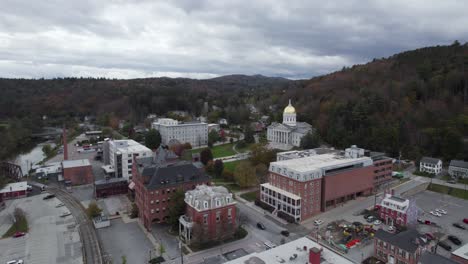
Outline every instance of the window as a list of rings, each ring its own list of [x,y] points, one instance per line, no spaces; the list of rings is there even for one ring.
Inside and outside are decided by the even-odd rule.
[[[150,203],[153,204],[154,202],[152,199]]]
[[[156,204],[159,204],[159,200],[156,200]]]
[[[220,217],[221,213],[222,212],[218,211],[216,213],[216,222],[220,222]]]
[[[231,219],[232,217],[232,208],[229,208],[228,211],[228,219]]]
[[[151,213],[154,214],[154,209],[151,209]]]
[[[208,207],[208,202],[206,201],[204,201],[204,208],[207,209]]]
[[[208,222],[208,214],[204,214],[203,217],[203,223],[206,225]]]
[[[217,207],[221,206],[221,201],[218,199],[216,199],[216,205]]]

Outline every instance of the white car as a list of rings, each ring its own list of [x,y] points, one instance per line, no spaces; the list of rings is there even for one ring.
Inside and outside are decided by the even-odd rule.
[[[18,260],[16,264],[24,264],[23,260],[21,259],[19,260]]]
[[[16,260],[13,260],[6,262],[6,264],[15,264],[18,262]]]
[[[379,225],[383,223],[379,220],[376,220],[372,223],[375,225]]]
[[[317,227],[318,226],[322,224],[323,224],[324,221],[322,220],[315,220],[314,223]]]
[[[446,215],[447,213],[448,212],[442,209],[435,209],[436,212],[440,214]]]
[[[431,214],[435,216],[440,217],[442,216],[440,213],[432,211],[430,211],[430,215]]]
[[[397,230],[396,229],[394,226],[389,226],[388,229],[389,232],[393,232]]]

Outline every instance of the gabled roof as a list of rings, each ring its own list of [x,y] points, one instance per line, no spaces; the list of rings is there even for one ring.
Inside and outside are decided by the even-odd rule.
[[[449,167],[450,166],[463,168],[467,168],[468,170],[468,162],[461,160],[451,160]]]
[[[416,251],[419,246],[423,246],[428,242],[425,242],[421,239],[422,235],[418,231],[414,229],[410,229],[396,234],[393,234],[383,230],[384,229],[379,229],[375,234],[376,238],[388,243],[408,252],[413,253]]]
[[[440,160],[441,161],[440,159],[429,157],[423,157],[420,162],[425,163],[433,164],[437,164]]]

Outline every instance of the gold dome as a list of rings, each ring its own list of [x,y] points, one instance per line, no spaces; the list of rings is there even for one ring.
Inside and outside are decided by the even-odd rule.
[[[290,114],[292,114],[296,113],[295,109],[291,104],[291,100],[289,100],[289,104],[286,108],[285,106],[284,113]]]

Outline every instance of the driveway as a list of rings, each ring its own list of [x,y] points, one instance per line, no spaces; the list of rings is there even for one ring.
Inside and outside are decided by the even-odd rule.
[[[179,243],[177,235],[173,235],[168,232],[168,231],[170,227],[168,224],[153,224],[152,227],[152,232],[151,232],[156,239],[162,243],[165,249],[166,253],[169,257],[171,259],[175,259],[179,257],[180,257]]]

